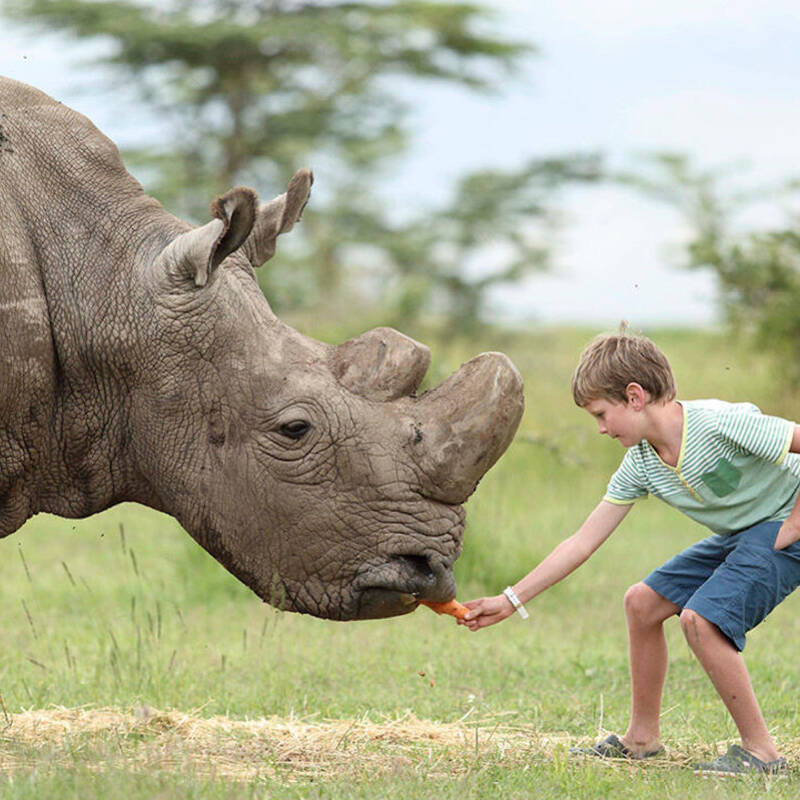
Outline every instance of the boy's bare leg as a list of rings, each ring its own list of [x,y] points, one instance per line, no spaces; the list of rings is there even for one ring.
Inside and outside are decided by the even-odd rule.
[[[740,733],[743,747],[763,761],[772,761],[780,756],[769,733],[751,684],[744,660],[739,652],[714,624],[690,609],[685,609],[681,614],[681,625],[690,646],[710,678],[732,717]]]
[[[660,714],[663,688],[668,662],[667,645],[663,628],[664,621],[679,612],[680,608],[660,595],[644,583],[638,583],[630,588],[625,596],[625,609],[629,635],[629,649],[631,684],[631,716],[628,728],[622,740],[629,749],[638,754],[656,751],[660,745]]]

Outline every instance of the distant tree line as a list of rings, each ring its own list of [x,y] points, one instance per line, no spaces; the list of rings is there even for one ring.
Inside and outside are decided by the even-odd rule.
[[[452,329],[472,331],[484,320],[488,293],[495,286],[514,283],[547,266],[556,195],[565,184],[599,177],[598,159],[585,156],[533,159],[515,171],[483,168],[458,180],[447,203],[434,208],[422,198],[418,209],[391,210],[376,188],[388,165],[398,163],[411,144],[407,108],[398,97],[397,77],[407,86],[433,81],[474,91],[496,91],[535,50],[531,45],[492,35],[488,9],[468,2],[295,0],[7,0],[2,12],[18,21],[83,40],[102,39],[114,45],[100,60],[111,76],[124,77],[171,132],[167,139],[125,152],[126,159],[151,192],[174,212],[200,222],[207,218],[209,199],[236,184],[253,185],[266,198],[280,191],[298,166],[324,164],[326,178],[299,226],[261,276],[262,288],[277,311],[298,309],[352,315],[352,308],[375,307],[386,322],[406,327],[433,315]]]
[[[265,293],[277,311],[305,310],[336,322],[370,310],[376,319],[408,329],[422,319],[437,318],[450,330],[473,332],[484,320],[492,287],[515,284],[548,265],[558,194],[565,186],[601,179],[600,159],[584,154],[532,159],[515,170],[481,168],[456,180],[447,201],[436,207],[421,197],[419,208],[396,210],[377,189],[388,166],[400,164],[411,143],[408,109],[398,96],[398,77],[406,87],[433,81],[471,91],[496,91],[520,69],[536,48],[491,33],[491,11],[478,3],[391,0],[6,0],[0,14],[81,40],[102,39],[114,45],[100,60],[109,75],[124,78],[171,132],[164,140],[125,152],[126,159],[151,193],[176,213],[202,223],[207,217],[208,200],[238,183],[253,185],[265,198],[280,192],[298,166],[323,164],[325,177],[300,225],[260,276]],[[726,316],[737,330],[752,332],[760,344],[786,357],[786,374],[800,380],[800,240],[795,213],[787,212],[785,225],[768,230],[744,230],[734,224],[741,211],[757,201],[797,201],[797,182],[757,192],[733,191],[730,171],[699,168],[683,155],[663,154],[650,157],[620,179],[679,210],[690,227],[685,262],[689,268],[710,270],[716,275]]]

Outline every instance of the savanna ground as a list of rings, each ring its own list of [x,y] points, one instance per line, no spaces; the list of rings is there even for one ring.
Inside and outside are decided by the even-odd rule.
[[[585,762],[569,757],[568,747],[625,727],[628,708],[627,653],[621,598],[626,587],[704,532],[700,527],[650,499],[635,509],[612,539],[577,574],[531,603],[532,620],[514,619],[474,635],[425,609],[395,620],[342,624],[282,613],[263,605],[201,550],[171,519],[135,505],[122,506],[83,522],[40,516],[1,544],[3,620],[0,686],[0,795],[4,798],[459,798],[658,798],[797,797],[800,792],[800,701],[797,688],[800,596],[790,597],[750,638],[745,656],[770,726],[796,771],[784,779],[701,780],[686,765],[720,751],[737,736],[710,684],[682,640],[676,621],[669,625],[671,661],[662,716],[666,758],[642,765]],[[619,445],[597,435],[592,419],[572,405],[567,382],[588,332],[561,330],[499,337],[483,345],[510,353],[526,378],[527,412],[515,443],[468,503],[468,526],[457,574],[462,599],[502,589],[530,568],[578,524],[600,496],[623,452]],[[784,389],[768,360],[719,334],[661,331],[654,334],[674,363],[681,396],[752,400],[771,413],[800,417],[800,393]],[[480,348],[451,343],[434,348],[434,381]]]

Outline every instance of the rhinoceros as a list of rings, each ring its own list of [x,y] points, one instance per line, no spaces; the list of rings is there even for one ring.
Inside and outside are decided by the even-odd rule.
[[[71,518],[88,516],[126,500],[172,514],[201,546],[265,601],[289,610],[339,620],[388,617],[413,611],[421,600],[444,601],[455,595],[452,567],[460,551],[465,519],[463,504],[512,440],[523,411],[522,381],[512,362],[500,352],[479,354],[433,390],[415,395],[429,365],[429,349],[391,328],[378,328],[336,346],[310,339],[276,318],[258,285],[255,270],[274,254],[276,237],[294,227],[308,199],[313,175],[306,169],[295,173],[285,193],[262,205],[253,190],[237,186],[212,202],[210,222],[197,228],[168,213],[125,169],[117,148],[87,118],[23,83],[0,78],[0,536],[8,536],[39,511]]]

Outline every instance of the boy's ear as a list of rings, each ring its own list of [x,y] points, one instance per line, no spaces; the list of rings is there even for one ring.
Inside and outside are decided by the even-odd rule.
[[[625,393],[627,404],[637,411],[641,411],[644,407],[649,399],[649,393],[639,384],[635,382],[631,382],[626,387]]]

